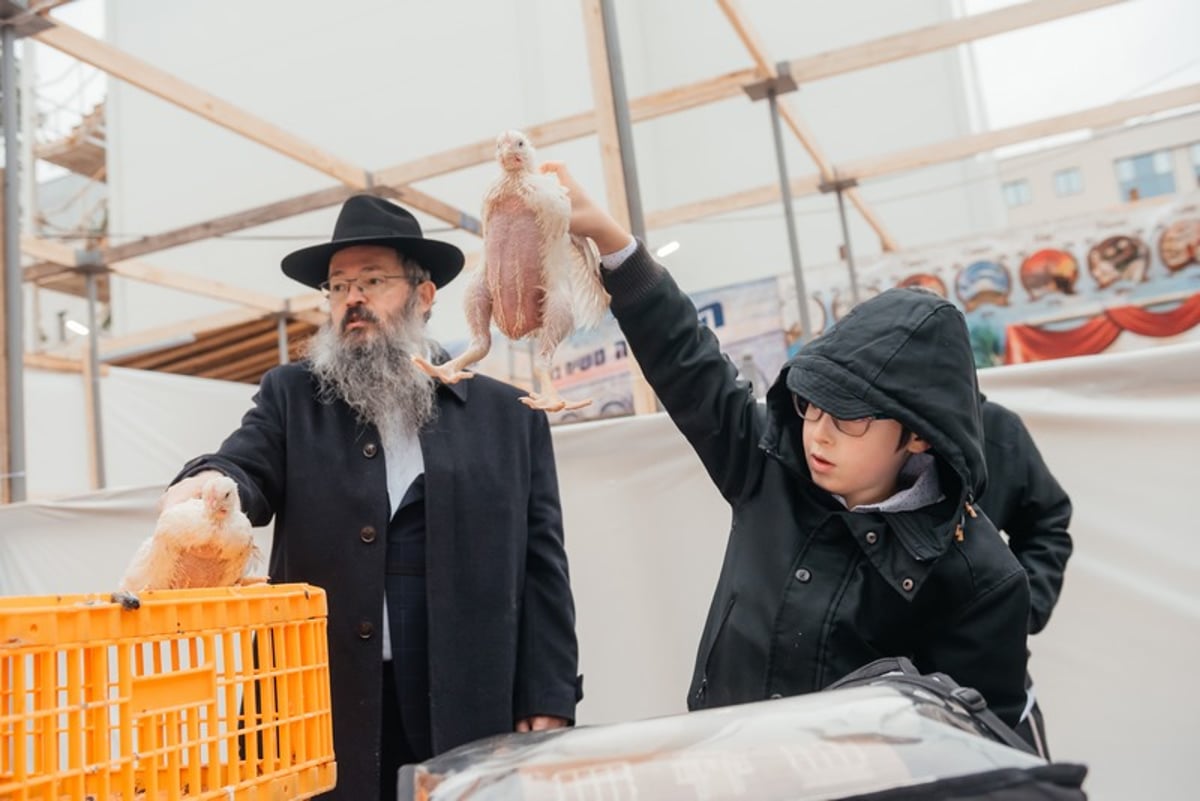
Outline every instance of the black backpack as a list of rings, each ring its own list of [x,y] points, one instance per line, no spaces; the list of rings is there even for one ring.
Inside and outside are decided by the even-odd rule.
[[[853,797],[853,801],[929,801],[935,799],[968,801],[1087,801],[1082,785],[1087,773],[1087,766],[1068,763],[1047,763],[1029,768],[1009,768],[963,776],[943,778],[931,783],[886,790]],[[1036,756],[1036,750],[989,709],[982,694],[973,688],[961,686],[945,673],[922,674],[909,659],[902,657],[877,659],[829,685],[828,690],[867,686],[888,686],[909,694],[919,693],[925,700],[940,704],[959,726],[969,726],[980,736]]]
[[[420,764],[400,768],[397,798],[513,801],[550,798],[663,799],[719,800],[746,799],[845,801],[1085,801],[1080,786],[1087,771],[1082,766],[1047,763],[986,707],[981,695],[941,674],[921,675],[908,659],[887,659],[867,665],[825,691],[642,720],[522,734],[503,734],[458,747]]]

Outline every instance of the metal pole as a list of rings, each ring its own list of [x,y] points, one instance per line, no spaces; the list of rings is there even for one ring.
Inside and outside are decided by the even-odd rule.
[[[788,234],[788,238],[800,320],[802,329],[801,342],[808,340],[813,336],[807,301],[807,294],[802,269],[788,173],[784,151],[782,131],[775,90],[770,89],[767,93],[777,160],[779,170],[782,201]]]
[[[92,268],[86,272],[86,286],[88,313],[88,356],[90,371],[91,408],[90,412],[92,420],[93,445],[95,457],[95,472],[98,488],[103,489],[106,485],[100,390],[99,352],[98,344],[99,334],[96,310],[97,302],[97,273]]]
[[[26,499],[26,473],[23,376],[23,302],[20,254],[19,150],[15,48],[16,35],[12,25],[5,24],[0,30],[0,90],[3,94],[0,109],[3,119],[5,158],[4,181],[4,242],[6,350],[7,428],[10,501],[18,502]]]
[[[289,353],[289,346],[287,326],[287,319],[285,315],[280,314],[277,319],[278,349],[279,347],[279,364],[284,365],[288,364],[290,360]]]
[[[855,264],[852,252],[850,235],[844,206],[842,185],[839,180],[836,191],[838,209],[841,225],[845,252],[850,280],[852,304],[858,305],[860,296]],[[835,181],[838,179],[835,172]]]
[[[640,196],[628,102],[621,59],[618,32],[613,0],[600,0],[606,52],[615,116],[619,150],[622,164],[627,205],[632,234],[644,242],[646,235],[644,217]]]

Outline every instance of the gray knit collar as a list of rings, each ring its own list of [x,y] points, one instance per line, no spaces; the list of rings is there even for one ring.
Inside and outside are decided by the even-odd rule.
[[[945,497],[941,491],[934,457],[928,453],[916,453],[909,456],[898,475],[898,485],[901,489],[888,498],[876,503],[857,506],[850,510],[857,513],[876,512],[890,513],[916,510],[940,502]],[[846,502],[843,496],[833,495],[844,507]]]

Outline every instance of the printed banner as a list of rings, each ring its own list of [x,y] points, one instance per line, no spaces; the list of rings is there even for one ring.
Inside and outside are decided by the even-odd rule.
[[[978,368],[1118,349],[1132,349],[1187,338],[1200,338],[1200,193],[1166,203],[1142,202],[1116,211],[861,259],[856,266],[860,302],[896,285],[925,287],[956,304],[965,314]],[[761,398],[785,361],[810,338],[822,334],[854,306],[849,274],[844,262],[803,268],[811,333],[802,328],[792,273],[692,294],[700,320],[715,333],[733,364]],[[590,399],[593,404],[579,411],[553,416],[554,422],[623,415],[633,412],[632,384],[627,367],[628,350],[618,326],[609,315],[596,329],[577,332],[557,348],[553,371],[554,384],[568,401]],[[510,343],[497,333],[490,356],[478,366],[482,372],[531,388],[534,341]],[[454,343],[450,352],[462,352],[466,343]]]

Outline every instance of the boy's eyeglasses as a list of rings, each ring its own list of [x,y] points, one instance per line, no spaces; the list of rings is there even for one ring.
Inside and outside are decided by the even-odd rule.
[[[345,300],[349,296],[352,287],[357,287],[364,297],[371,298],[379,295],[384,291],[389,280],[399,280],[414,281],[411,275],[393,275],[381,274],[353,280],[338,279],[331,281],[326,281],[319,285],[319,289],[329,298],[338,302]]]
[[[870,427],[871,423],[878,419],[888,419],[880,415],[846,420],[830,416],[831,420],[836,428],[842,433],[852,437],[861,437],[865,435]],[[827,413],[823,410],[803,399],[793,393],[792,397],[795,410],[798,416],[809,422],[817,422]]]

